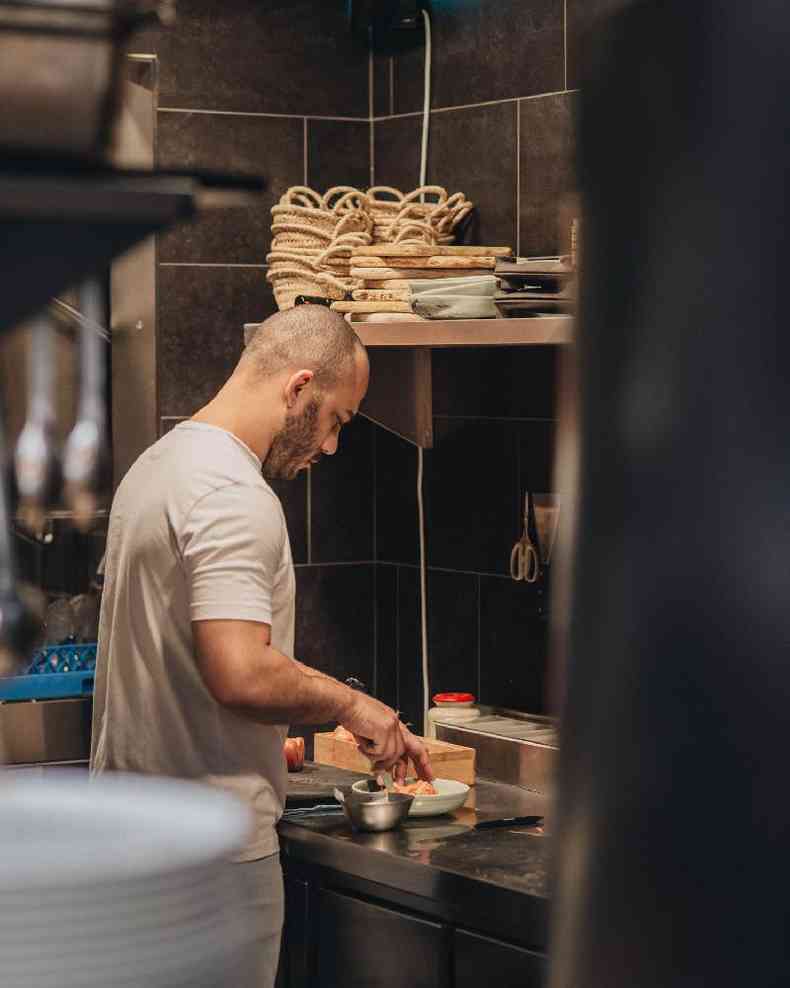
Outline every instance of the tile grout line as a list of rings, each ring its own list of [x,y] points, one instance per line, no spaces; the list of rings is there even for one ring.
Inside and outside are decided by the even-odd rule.
[[[268,265],[264,264],[244,263],[206,262],[169,262],[163,261],[159,263],[159,267],[194,267],[217,268],[240,268],[267,269]]]
[[[477,580],[477,702],[480,703],[481,687],[481,667],[482,663],[481,648],[481,597],[482,577],[478,575]]]
[[[395,614],[396,618],[395,637],[395,654],[396,676],[396,704],[398,709],[401,708],[400,685],[400,668],[401,664],[400,655],[400,596],[399,592],[400,574],[400,570],[396,566],[395,577]]]
[[[307,549],[307,565],[312,565],[312,467],[308,465],[306,484],[306,527]]]
[[[372,47],[369,49],[368,66],[368,120],[372,121],[374,114],[374,73],[373,52]]]
[[[378,575],[377,568],[374,563],[373,568],[373,577],[374,591],[372,605],[373,603],[373,696],[379,699],[378,692],[378,616],[377,612],[378,594]]]
[[[482,571],[473,571],[459,570],[446,567],[431,566],[427,566],[428,572],[434,572],[468,576],[502,579],[511,580],[510,573],[494,573]],[[377,565],[398,567],[408,569],[418,570],[420,565],[401,562],[396,562],[385,560],[378,560]],[[319,565],[352,565],[349,563],[318,564]],[[363,565],[364,561],[353,563],[355,565]]]
[[[432,107],[431,113],[445,113],[491,106],[497,106],[512,103],[537,100],[559,95],[570,95],[580,91],[577,89],[564,89],[524,96],[511,97],[475,103],[441,107]],[[373,119],[377,122],[396,119],[422,116],[422,111],[410,111],[408,112],[378,116]]]
[[[521,105],[519,101],[516,105],[516,158],[515,162],[516,172],[516,249],[517,257],[521,257],[521,154],[521,112],[520,114]]]
[[[250,117],[291,120],[311,120],[341,122],[367,122],[369,118],[364,116],[357,117],[335,116],[328,116],[309,114],[286,114],[245,111],[234,111],[177,107],[169,107],[159,106],[156,112],[167,113],[183,113],[187,114]]]
[[[362,566],[371,566],[375,565],[375,560],[353,560],[349,561],[332,561],[320,562],[298,563],[293,564],[295,569],[308,568],[332,568]]]
[[[374,562],[378,557],[377,531],[377,451],[376,430],[375,427],[372,431],[373,488],[373,496],[372,515],[373,525],[372,538],[373,556]]]
[[[542,423],[547,424],[552,423],[556,423],[556,419],[547,417],[489,416],[434,414],[433,418],[444,421],[471,421],[509,423]]]
[[[369,187],[373,187],[375,184],[375,120],[371,119],[369,126]]]
[[[372,46],[369,52],[368,69],[368,109],[369,131],[369,187],[374,186],[374,162],[375,148],[374,127],[375,129],[374,116],[375,105],[374,96],[374,72],[373,53]]]
[[[308,186],[309,185],[308,178],[308,120],[306,116],[303,121],[303,144],[304,180],[303,185]]]

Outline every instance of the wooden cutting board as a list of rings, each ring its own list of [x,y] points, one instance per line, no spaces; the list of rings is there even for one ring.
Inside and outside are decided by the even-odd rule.
[[[464,257],[442,256],[418,256],[414,257],[404,256],[366,256],[359,262],[367,267],[386,268],[390,267],[401,268],[422,268],[459,271],[463,275],[467,269],[488,269],[492,271],[496,268],[497,258],[490,256],[468,256]]]
[[[384,301],[336,301],[331,304],[331,310],[342,313],[359,313],[392,312],[409,313],[413,311],[411,301],[400,301],[386,300]]]
[[[452,276],[457,277],[462,275],[468,277],[482,275],[490,276],[494,272],[489,268],[462,269],[462,271],[433,268],[413,268],[365,267],[352,267],[350,274],[351,278],[369,281],[375,281],[399,279],[404,280],[440,279]],[[355,261],[359,263],[366,259],[359,258]]]
[[[458,781],[470,785],[475,784],[475,750],[441,741],[421,738],[428,750],[436,777]],[[354,742],[339,739],[332,733],[317,733],[314,737],[314,759],[317,763],[359,772],[371,773],[371,766],[369,760],[359,752]],[[407,774],[412,777],[416,774],[412,763],[410,761]]]
[[[411,298],[411,292],[406,287],[398,290],[386,289],[357,289],[352,292],[353,301],[409,301]]]
[[[375,245],[357,247],[352,250],[352,257],[363,256],[392,257],[430,257],[434,256],[455,257],[481,256],[490,257],[509,257],[513,255],[512,248],[506,247],[478,246],[474,245],[464,246],[445,246],[439,245],[433,246],[414,244],[373,244]]]

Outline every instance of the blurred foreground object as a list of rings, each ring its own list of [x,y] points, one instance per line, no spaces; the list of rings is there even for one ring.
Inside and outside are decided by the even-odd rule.
[[[117,108],[126,44],[134,29],[152,19],[170,23],[175,5],[170,0],[9,0],[0,3],[0,103],[4,107],[0,131],[0,147],[8,153],[61,155],[92,159],[101,157],[110,141]]]
[[[221,985],[248,988],[247,974],[249,937],[241,894],[233,868],[225,862],[246,842],[250,821],[247,809],[232,797],[213,789],[179,781],[112,774],[95,781],[65,773],[50,773],[46,779],[22,779],[6,771],[0,803],[0,842],[9,850],[0,873],[0,951],[3,983],[16,988],[211,988]]]
[[[790,455],[790,351],[785,272],[790,262],[787,215],[790,142],[774,107],[790,93],[790,8],[777,3],[733,4],[673,0],[633,4],[610,21],[582,83],[580,157],[584,201],[578,358],[580,373],[580,493],[563,742],[551,981],[553,988],[787,985],[790,981],[787,945],[790,798],[784,751],[790,705]]]

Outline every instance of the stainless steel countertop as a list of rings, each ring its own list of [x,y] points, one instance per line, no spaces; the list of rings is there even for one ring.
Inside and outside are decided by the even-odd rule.
[[[545,946],[548,908],[550,837],[538,834],[534,828],[515,827],[478,831],[473,826],[479,820],[550,813],[547,796],[514,786],[479,780],[472,792],[471,803],[452,814],[434,818],[413,819],[397,830],[380,834],[354,833],[344,817],[328,816],[281,822],[279,829],[285,858],[331,869],[438,903],[453,921],[478,927],[489,918],[492,931],[503,937],[508,935],[539,947]]]

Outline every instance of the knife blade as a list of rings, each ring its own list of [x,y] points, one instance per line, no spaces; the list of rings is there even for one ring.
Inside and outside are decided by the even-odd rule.
[[[544,820],[544,816],[534,815],[532,816],[520,816],[505,818],[492,819],[480,821],[474,825],[474,829],[479,830],[496,829],[496,828],[512,826],[535,826],[542,825]]]

